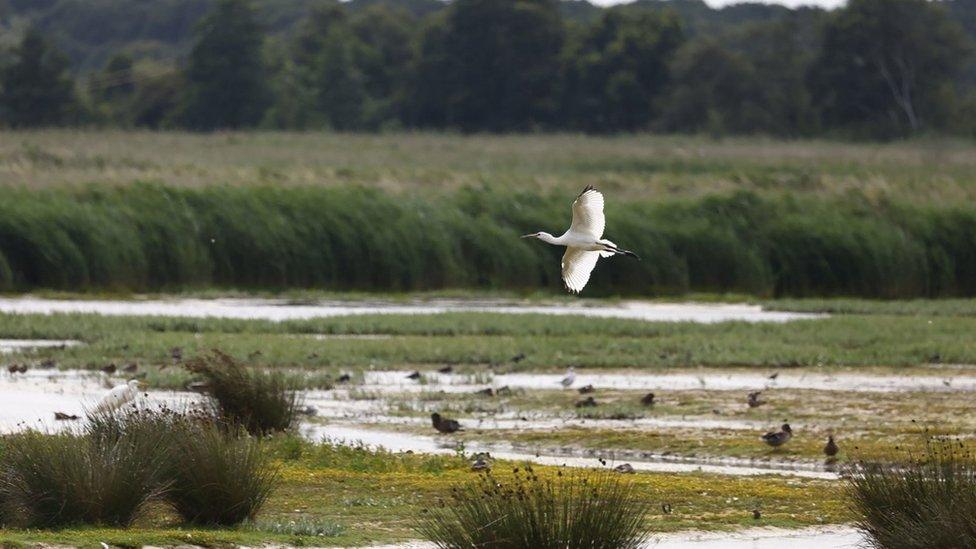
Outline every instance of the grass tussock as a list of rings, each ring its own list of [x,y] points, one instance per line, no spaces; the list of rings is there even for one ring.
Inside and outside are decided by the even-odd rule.
[[[541,478],[527,466],[524,472],[516,469],[512,481],[500,482],[490,473],[480,476],[478,481],[454,488],[449,498],[420,516],[415,527],[419,534],[443,549],[490,547],[499,549],[532,547],[543,549],[637,549],[647,540],[643,521],[649,507],[638,498],[633,484],[609,473],[587,474]]]
[[[165,473],[169,454],[151,429],[137,427],[129,429],[115,429],[111,436],[69,433],[52,435],[30,430],[5,437],[3,454],[0,460],[0,500],[10,521],[32,527],[49,528],[80,524],[91,524],[121,527],[128,526],[142,514],[150,503],[161,500],[167,491],[169,483]]]
[[[206,391],[215,413],[227,423],[240,426],[253,435],[262,435],[291,429],[296,423],[302,398],[283,373],[249,368],[223,352],[215,350],[210,353],[187,362],[186,367],[190,372],[202,376],[207,383]]]
[[[52,434],[29,430],[4,437],[0,457],[0,509],[4,524],[41,528],[57,528],[75,525],[127,527],[144,514],[151,504],[167,505],[178,513],[185,523],[203,525],[234,525],[254,517],[278,481],[278,473],[259,441],[234,427],[229,427],[204,411],[179,412],[141,408],[94,415],[76,431]]]
[[[186,523],[204,525],[234,525],[254,518],[268,498],[278,479],[278,472],[263,449],[259,440],[215,425],[196,425],[187,426],[185,433],[175,440],[170,471],[171,484],[166,494],[167,500]]]
[[[852,505],[857,516],[857,527],[865,533],[870,546],[880,549],[924,549],[940,547],[976,547],[976,456],[959,441],[939,439],[930,441],[921,456],[911,456],[906,463],[886,464],[863,464],[854,470],[849,480]]]

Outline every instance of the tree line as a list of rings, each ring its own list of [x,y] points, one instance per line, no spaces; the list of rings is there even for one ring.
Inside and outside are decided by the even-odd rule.
[[[600,10],[596,16],[579,18],[565,16],[576,3],[553,0],[455,0],[442,8],[422,14],[385,1],[354,10],[334,0],[315,3],[289,33],[268,33],[268,23],[248,0],[217,0],[195,25],[192,48],[175,63],[146,63],[124,50],[117,53],[99,70],[80,75],[39,24],[27,27],[19,43],[0,55],[0,126],[11,127],[82,125],[209,130],[251,128],[357,131],[379,131],[416,128],[485,132],[568,131],[607,133],[639,131],[888,138],[928,132],[976,136],[976,73],[971,35],[976,31],[976,0],[851,0],[840,10],[778,10],[775,16],[701,28],[680,12],[683,2],[642,2]]]

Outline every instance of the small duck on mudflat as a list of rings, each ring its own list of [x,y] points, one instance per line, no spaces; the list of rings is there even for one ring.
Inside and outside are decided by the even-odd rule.
[[[642,405],[647,406],[653,406],[655,403],[655,395],[652,391],[643,396],[640,401]]]
[[[577,408],[590,407],[594,407],[598,405],[594,398],[595,397],[590,396],[583,400],[581,400],[575,403],[575,407]]]
[[[839,448],[834,439],[833,435],[828,435],[828,439],[826,444],[823,449],[823,453],[829,458],[833,458],[839,453]]]
[[[777,447],[781,446],[790,440],[793,435],[791,427],[788,423],[784,423],[781,427],[781,431],[774,431],[768,432],[761,437],[766,444],[772,447]]]
[[[435,412],[431,414],[432,425],[439,433],[449,434],[461,430],[461,427],[458,421],[442,417],[440,414]]]
[[[749,407],[753,408],[761,406],[767,401],[760,398],[763,391],[756,391],[748,394],[747,401]]]

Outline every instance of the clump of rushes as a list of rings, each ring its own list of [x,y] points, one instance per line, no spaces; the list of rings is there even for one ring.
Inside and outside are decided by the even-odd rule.
[[[647,500],[639,498],[632,482],[605,472],[589,473],[540,478],[532,468],[526,467],[523,473],[517,467],[511,480],[501,481],[490,473],[480,476],[477,481],[453,488],[449,498],[420,516],[415,526],[417,532],[440,548],[447,549],[478,547],[501,549],[530,547],[544,549],[637,549],[648,539],[643,522],[648,509]]]
[[[250,437],[239,425],[228,426],[205,410],[182,412],[141,408],[94,415],[76,432],[50,434],[31,430],[3,437],[0,459],[0,517],[5,525],[50,528],[84,524],[124,527],[130,525],[153,503],[168,503],[187,523],[200,524],[232,525],[254,517],[277,482],[278,474],[258,439]]]
[[[879,549],[919,549],[937,547],[976,547],[976,460],[970,450],[959,441],[939,438],[929,440],[923,453],[919,456],[909,455],[906,462],[886,464],[860,463],[852,471],[848,481],[853,508],[859,518],[855,525],[866,534],[868,544]]]
[[[207,393],[215,413],[227,423],[241,426],[253,435],[263,435],[277,431],[286,431],[296,423],[301,403],[300,396],[281,372],[270,372],[247,367],[221,351],[214,350],[210,354],[188,361],[185,366],[191,372],[202,376],[207,383]]]
[[[167,488],[165,474],[167,449],[148,427],[115,430],[114,436],[94,436],[76,433],[46,434],[31,430],[6,436],[0,470],[0,499],[5,509],[3,514],[10,523],[42,528],[59,527],[76,524],[91,524],[126,527],[140,516],[150,503],[161,499]]]
[[[271,463],[269,454],[263,451],[260,440],[234,428],[222,427],[216,423],[185,423],[181,433],[174,441],[172,462],[169,471],[171,483],[167,492],[167,500],[187,523],[206,525],[234,525],[254,517],[268,498],[278,479],[278,470]]]

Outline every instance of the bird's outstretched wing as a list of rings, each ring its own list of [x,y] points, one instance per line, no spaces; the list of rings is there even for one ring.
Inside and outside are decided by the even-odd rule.
[[[567,290],[577,294],[585,287],[596,264],[601,255],[599,251],[587,251],[580,248],[572,247],[567,247],[561,262],[561,271],[564,284]]]
[[[578,233],[590,235],[597,239],[601,238],[605,229],[604,198],[602,194],[592,186],[587,186],[573,203],[573,217],[570,230]]]

